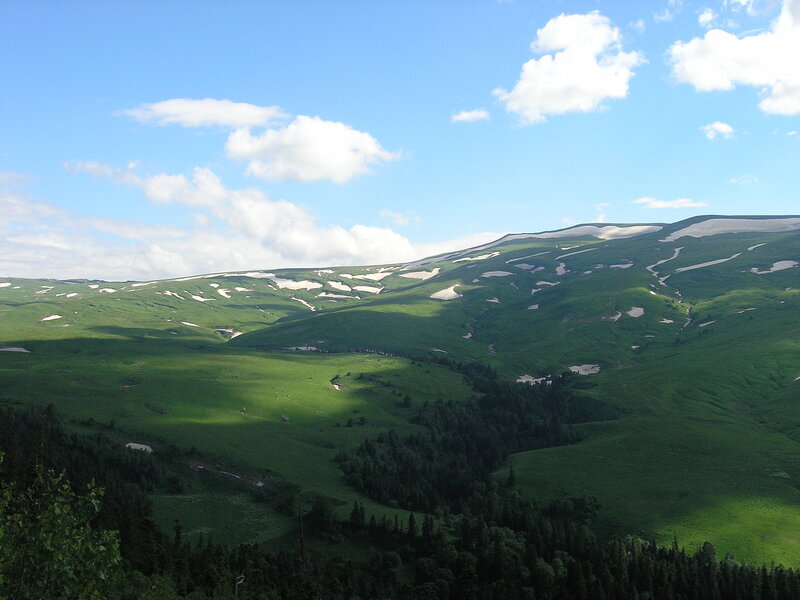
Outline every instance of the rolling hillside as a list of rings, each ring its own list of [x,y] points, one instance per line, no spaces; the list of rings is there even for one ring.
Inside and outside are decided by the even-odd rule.
[[[585,394],[614,406],[624,418],[581,424],[587,436],[581,443],[515,454],[511,459],[521,490],[530,497],[547,501],[565,494],[596,495],[606,527],[692,547],[710,539],[720,550],[751,561],[800,564],[800,418],[795,406],[800,397],[800,217],[706,217],[669,224],[590,224],[553,232],[508,235],[493,243],[408,264],[221,273],[150,282],[57,281],[0,278],[0,400],[13,403],[50,403],[77,420],[113,421],[119,441],[194,448],[235,474],[299,486],[337,501],[344,509],[359,495],[345,484],[333,456],[389,428],[411,433],[421,428],[408,422],[414,405],[441,398],[459,401],[473,393],[458,374],[425,360],[438,357],[491,364],[505,380],[542,384],[566,370],[578,373]],[[238,532],[229,523],[253,516],[253,506],[200,491],[195,499],[223,501],[231,518],[196,514],[196,530],[230,531],[240,539],[278,538],[292,523],[276,511]],[[166,518],[186,512],[187,495],[157,497],[156,505]],[[368,501],[370,512],[390,510]]]

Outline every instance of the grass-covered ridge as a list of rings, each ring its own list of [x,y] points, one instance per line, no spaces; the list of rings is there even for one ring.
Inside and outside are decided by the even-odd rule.
[[[65,415],[114,422],[123,440],[194,447],[250,476],[276,478],[348,504],[357,498],[375,511],[385,510],[346,485],[332,457],[392,428],[405,435],[420,430],[409,420],[420,402],[468,398],[472,392],[459,376],[447,369],[403,357],[443,357],[492,365],[507,382],[527,374],[534,379],[582,365],[598,365],[600,373],[585,376],[586,393],[619,409],[627,418],[581,425],[587,439],[577,444],[522,453],[511,458],[519,484],[530,498],[549,500],[566,493],[597,495],[608,527],[694,544],[706,539],[744,559],[800,564],[800,544],[793,538],[800,487],[800,425],[794,407],[800,393],[800,268],[786,264],[800,260],[800,238],[796,230],[739,232],[669,238],[710,218],[697,218],[631,237],[613,238],[577,229],[560,237],[521,237],[412,264],[215,274],[180,280],[135,283],[77,282],[0,279],[0,348],[21,348],[30,352],[0,351],[1,397],[14,402],[54,403]],[[453,300],[430,298],[453,287]],[[181,500],[162,497],[166,511]]]

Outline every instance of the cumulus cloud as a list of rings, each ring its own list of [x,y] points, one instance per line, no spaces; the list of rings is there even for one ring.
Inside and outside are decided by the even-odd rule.
[[[176,124],[185,127],[221,126],[235,128],[254,126],[264,126],[287,116],[276,106],[259,106],[247,103],[235,102],[229,100],[176,98],[155,103],[143,104],[135,108],[123,111],[122,113],[144,123],[152,123],[158,125]]]
[[[718,121],[704,125],[700,127],[707,139],[713,140],[719,137],[726,139],[732,139],[734,136],[734,128],[730,125],[723,122]]]
[[[756,87],[759,91],[761,110],[769,114],[791,115],[800,114],[800,42],[800,0],[784,0],[780,15],[767,31],[741,37],[720,29],[712,29],[701,38],[695,38],[687,42],[677,41],[669,49],[673,75],[678,81],[691,84],[698,91],[730,90],[739,85]]]
[[[406,238],[388,228],[357,225],[347,228],[336,225],[320,225],[310,212],[285,200],[271,200],[259,189],[231,189],[225,186],[217,174],[207,168],[195,168],[191,174],[118,175],[126,171],[97,163],[73,163],[72,170],[105,177],[122,184],[136,185],[151,202],[172,204],[185,208],[191,217],[183,227],[153,226],[131,221],[88,217],[0,189],[0,276],[69,278],[140,279],[163,278],[213,272],[291,267],[403,262],[479,244],[499,238],[500,234],[484,233],[448,241],[428,244],[413,244]]]
[[[526,124],[545,121],[547,116],[575,112],[590,112],[600,109],[604,100],[611,98],[624,98],[627,94],[629,81],[634,74],[633,69],[645,61],[641,52],[622,52],[621,36],[618,28],[613,26],[608,18],[595,11],[587,14],[561,15],[552,19],[537,31],[537,36],[531,45],[533,51],[543,55],[525,63],[518,81],[512,90],[496,89],[493,94],[504,104],[507,111],[517,114]]]
[[[633,201],[633,204],[640,205],[641,208],[651,209],[688,208],[709,206],[708,204],[703,202],[699,202],[686,198],[681,198],[668,201],[660,200],[650,197],[643,197]]]
[[[328,179],[338,183],[344,183],[361,174],[368,173],[371,166],[400,158],[400,153],[386,151],[372,135],[355,129],[343,123],[324,120],[320,118],[300,115],[284,128],[266,130],[262,134],[252,135],[249,129],[237,129],[228,138],[226,149],[229,156],[249,161],[247,169],[248,174],[267,180],[289,180],[307,182]]]
[[[387,210],[381,210],[378,215],[383,218],[389,220],[400,226],[405,226],[413,223],[417,224],[421,222],[421,218],[413,212],[405,213],[400,213]]]
[[[474,110],[463,110],[451,116],[451,122],[472,122],[489,119],[490,115],[488,111],[484,109],[476,109]]]

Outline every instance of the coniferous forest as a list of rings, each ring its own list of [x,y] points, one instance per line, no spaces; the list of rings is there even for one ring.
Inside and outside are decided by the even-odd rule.
[[[4,408],[0,417],[0,448],[3,452],[0,533],[0,598],[20,600],[47,598],[169,599],[174,598],[311,599],[388,598],[503,599],[749,599],[782,600],[800,597],[800,575],[789,567],[744,565],[730,556],[718,557],[710,543],[690,551],[634,537],[606,537],[592,527],[600,507],[594,498],[563,498],[546,505],[533,504],[516,492],[513,469],[503,482],[491,475],[512,452],[572,443],[581,438],[570,424],[589,419],[598,407],[585,404],[569,375],[555,378],[551,385],[525,386],[501,383],[490,368],[439,361],[467,377],[475,394],[461,403],[430,403],[419,406],[413,418],[427,433],[401,436],[389,430],[336,457],[346,482],[368,497],[406,511],[403,518],[369,515],[361,503],[354,503],[348,520],[337,520],[325,498],[300,498],[286,509],[297,514],[297,550],[276,553],[260,545],[226,546],[207,541],[192,544],[183,539],[180,522],[169,532],[157,527],[147,495],[156,489],[180,492],[181,450],[174,448],[158,456],[127,450],[102,432],[91,435],[74,434],[52,407],[20,410]],[[369,548],[360,558],[348,558],[312,549],[314,539]]]

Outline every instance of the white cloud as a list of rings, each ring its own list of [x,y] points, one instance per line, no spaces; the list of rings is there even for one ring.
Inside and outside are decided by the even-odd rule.
[[[473,110],[463,110],[451,116],[451,122],[473,122],[482,120],[486,120],[490,118],[489,112],[484,109],[477,109]]]
[[[730,125],[723,122],[717,121],[712,123],[704,125],[700,127],[707,139],[712,140],[716,139],[718,136],[727,139],[732,139],[734,136],[734,128]]]
[[[537,36],[531,45],[532,51],[544,54],[525,63],[518,81],[512,90],[496,89],[493,94],[504,104],[507,111],[515,113],[526,123],[543,122],[547,116],[575,112],[589,112],[601,109],[603,101],[609,98],[624,98],[627,94],[629,81],[634,74],[632,69],[645,61],[640,52],[622,52],[619,28],[612,26],[608,18],[595,11],[587,14],[561,15],[552,19],[542,28],[537,31]]]
[[[704,7],[698,15],[698,24],[706,29],[710,28],[718,16],[712,8]]]
[[[658,22],[669,22],[673,20],[676,14],[680,12],[683,6],[683,0],[668,0],[667,5],[660,13],[653,13],[653,19]]]
[[[376,139],[368,133],[356,130],[346,124],[300,115],[284,128],[267,130],[259,135],[252,135],[248,129],[238,129],[229,136],[226,147],[229,156],[249,161],[247,173],[268,180],[290,180],[307,182],[328,179],[338,183],[345,183],[357,175],[368,173],[372,165],[399,159],[401,154],[384,150]]]
[[[383,218],[392,221],[399,226],[405,226],[413,223],[417,224],[421,222],[421,218],[413,212],[405,213],[399,213],[387,210],[380,210],[379,215]]]
[[[155,103],[144,104],[121,112],[141,122],[161,125],[176,124],[187,127],[222,126],[236,128],[265,125],[287,116],[276,106],[259,106],[246,103],[234,102],[229,100],[176,98]]]
[[[605,223],[607,218],[606,209],[609,205],[609,203],[599,203],[595,205],[595,209],[598,213],[595,218],[594,222],[599,223]]]
[[[630,25],[632,29],[639,33],[644,33],[646,29],[646,24],[644,20],[642,19],[638,19],[638,20],[631,23]]]
[[[118,168],[93,161],[70,161],[63,163],[64,168],[73,173],[85,172],[97,177],[107,178],[118,183],[137,184],[141,183],[142,179],[139,175],[135,173],[135,169],[138,165],[135,161],[128,164],[127,168]]]
[[[258,189],[228,189],[210,169],[197,168],[189,175],[160,174],[145,177],[131,172],[120,178],[119,173],[125,171],[97,163],[74,163],[71,170],[103,176],[122,184],[135,185],[153,202],[173,204],[186,209],[188,218],[184,227],[152,226],[131,221],[87,217],[18,195],[0,191],[0,275],[9,276],[70,278],[148,279],[237,270],[272,269],[287,267],[388,263],[410,261],[434,254],[461,249],[496,239],[502,234],[484,233],[443,242],[416,244],[388,228],[357,225],[347,228],[336,225],[320,225],[311,213],[285,200],[272,201]]]
[[[780,15],[767,31],[741,37],[720,29],[713,29],[707,32],[703,38],[695,38],[687,42],[676,41],[669,49],[673,75],[678,81],[692,84],[697,91],[731,90],[738,85],[752,86],[759,89],[761,111],[772,114],[791,115],[800,114],[800,8],[800,0],[784,0]]]
[[[651,209],[678,208],[683,208],[704,207],[709,205],[703,202],[699,202],[686,198],[681,198],[669,201],[658,200],[650,197],[642,197],[631,202],[634,204],[640,205],[641,208]]]
[[[0,186],[11,187],[22,186],[34,178],[29,175],[21,173],[0,170]]]
[[[752,175],[742,175],[742,176],[730,178],[728,182],[733,184],[745,186],[755,184],[759,182],[758,178]]]

